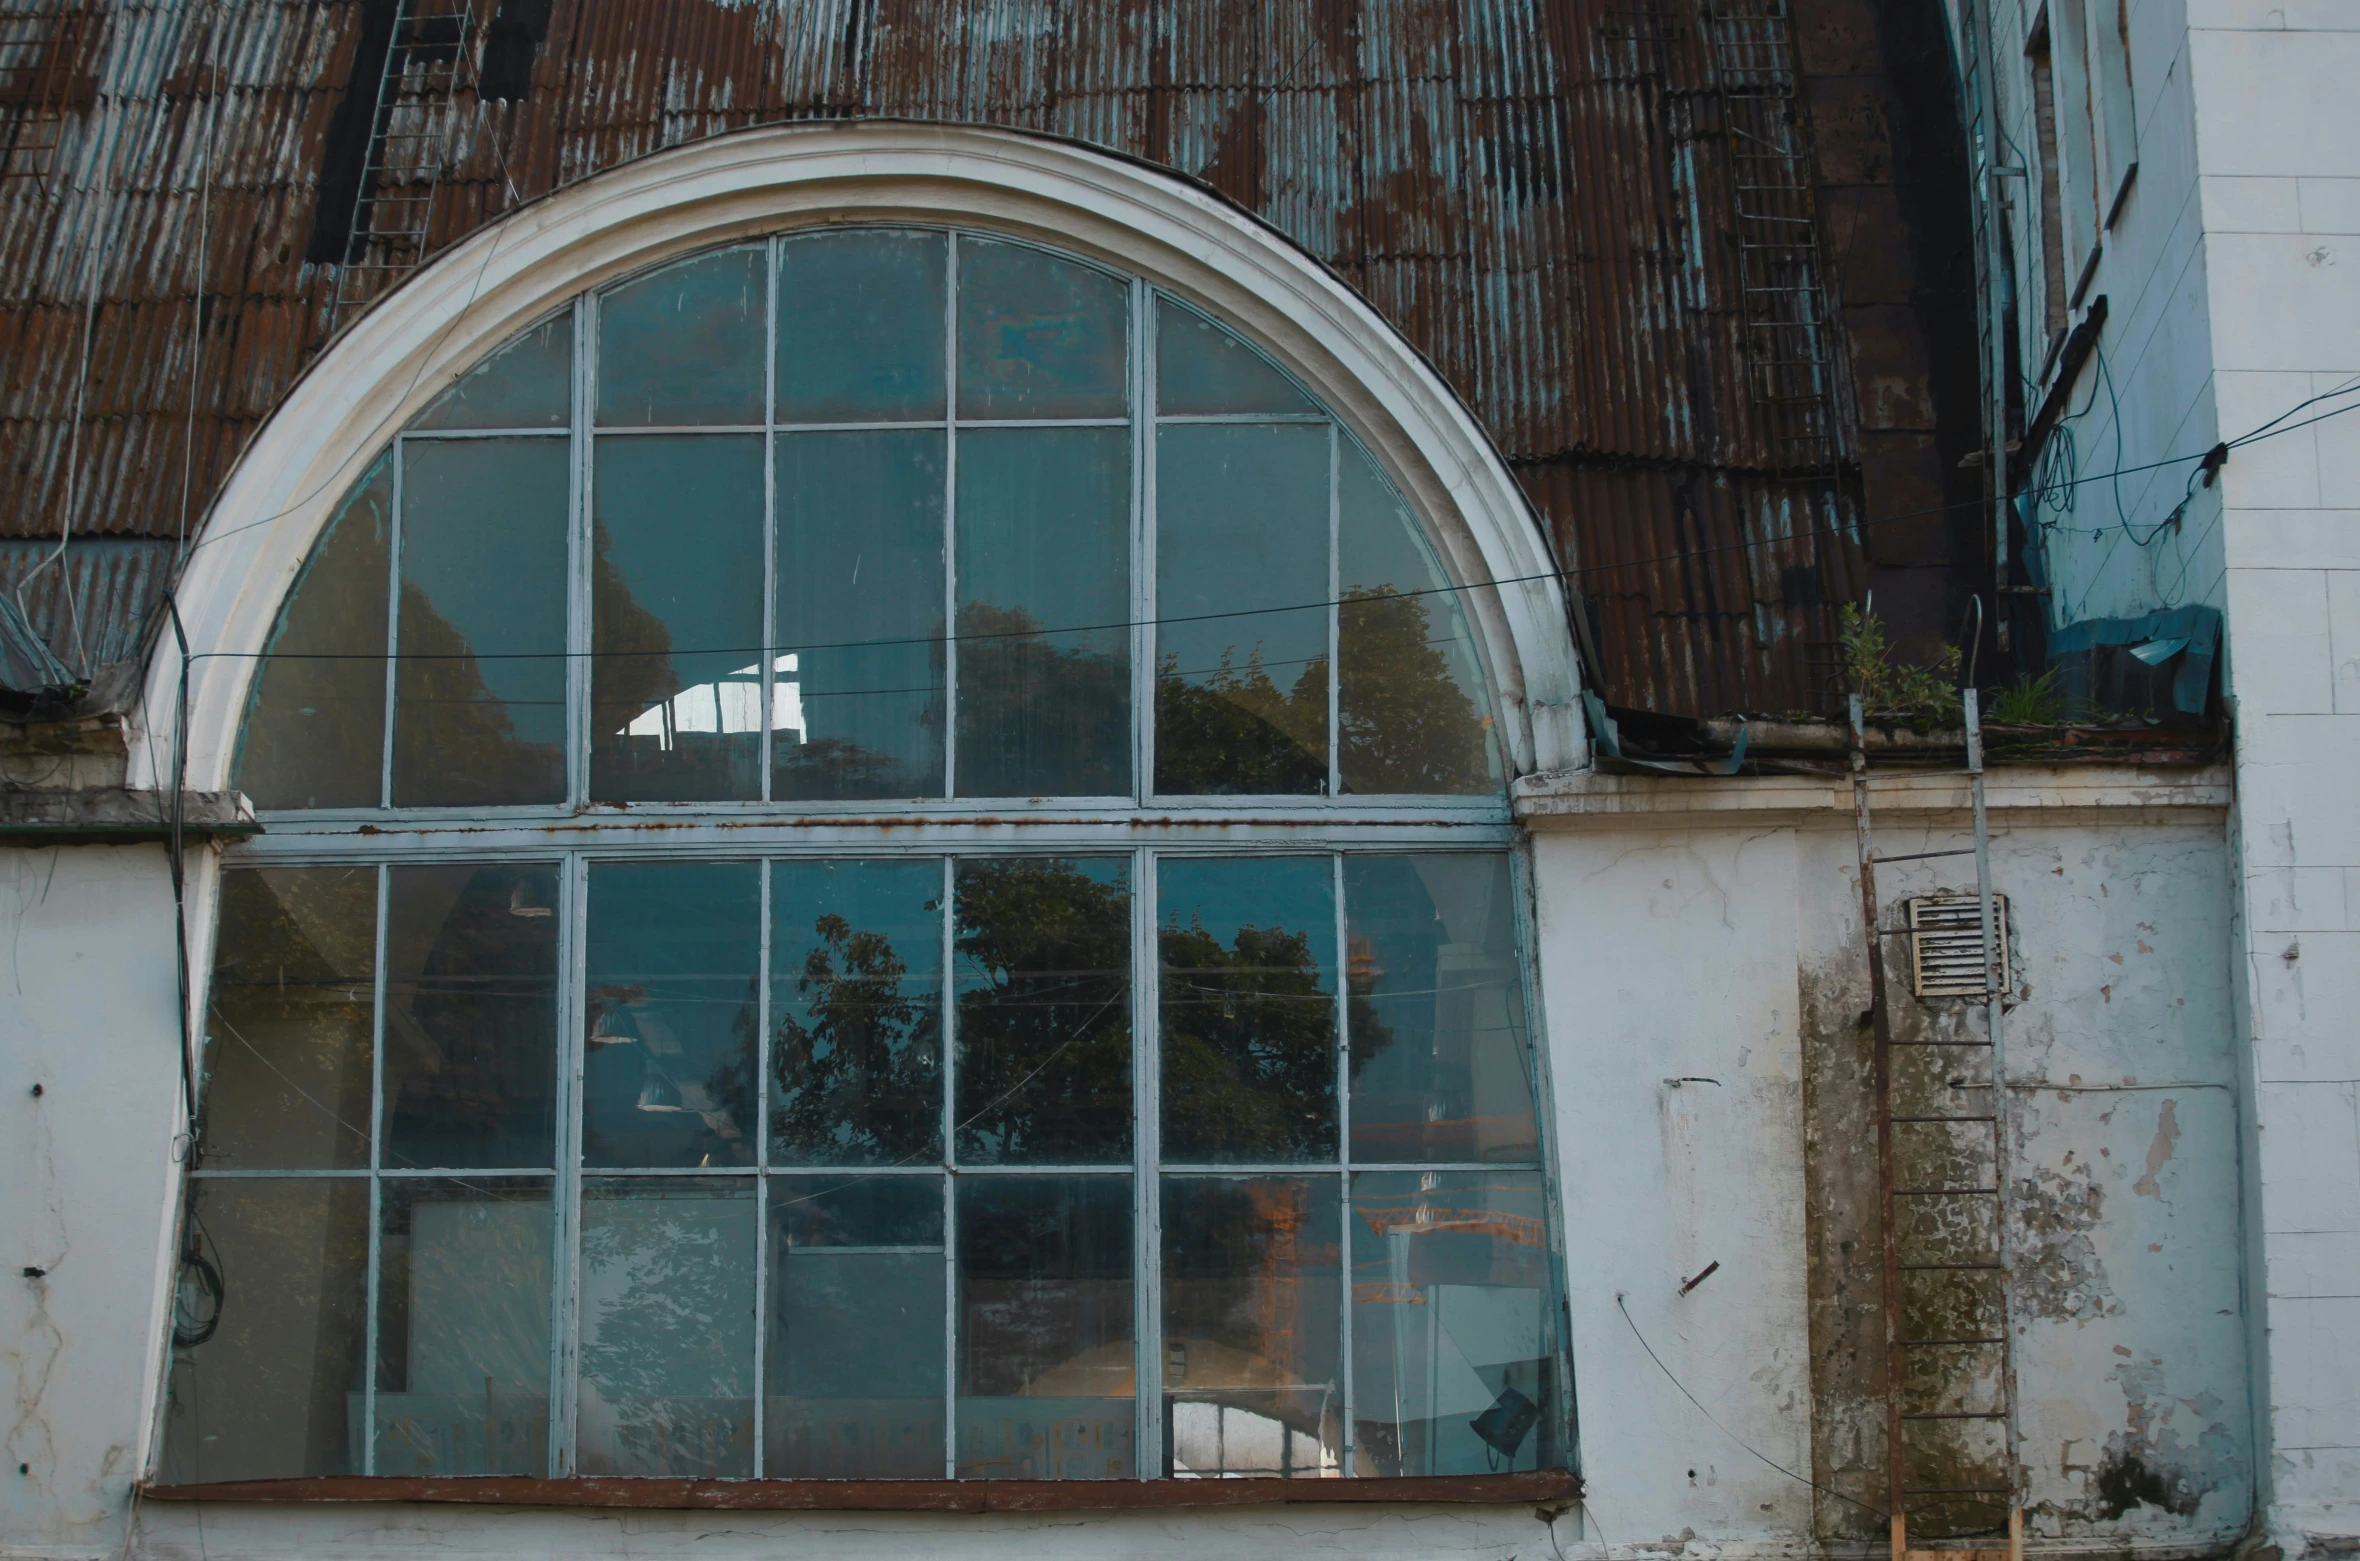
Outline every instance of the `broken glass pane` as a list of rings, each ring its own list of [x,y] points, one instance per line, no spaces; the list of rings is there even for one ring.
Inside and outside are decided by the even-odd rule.
[[[163,1480],[177,1483],[355,1474],[362,1472],[363,1360],[365,1345],[369,1186],[366,1178],[199,1178],[188,1184],[188,1229],[204,1262],[221,1281],[216,1328],[204,1342],[174,1348],[166,1418]],[[181,1284],[190,1322],[211,1313],[184,1269]]]
[[[1364,452],[1347,442],[1340,472],[1339,757],[1342,790],[1357,793],[1478,793],[1500,789],[1500,767],[1485,687],[1463,604],[1441,569],[1421,525]]]
[[[937,1175],[846,1178],[806,1176],[771,1179],[770,1316],[766,1351],[765,1476],[772,1478],[940,1478],[945,1470],[943,1433],[946,1281],[942,1176]]]
[[[755,1163],[759,894],[756,865],[740,863],[609,863],[594,865],[589,875],[582,1156],[586,1166],[739,1167]]]
[[[1509,865],[1504,855],[1439,853],[1396,856],[1351,855],[1345,861],[1352,1096],[1350,1113],[1352,1159],[1365,1162],[1459,1161],[1536,1163],[1539,1151]]]
[[[1356,1413],[1356,1474],[1383,1476],[1480,1474],[1563,1466],[1561,1345],[1540,1175],[1536,1172],[1362,1172],[1352,1178],[1352,1341]]]
[[[570,423],[572,315],[570,308],[507,342],[442,393],[409,426],[410,430],[561,428]]]
[[[779,246],[777,417],[782,423],[939,419],[944,415],[947,243],[943,234],[916,232],[856,232],[799,235]]]
[[[967,1478],[1132,1478],[1134,1471],[1136,1375],[1131,1181],[1125,1176],[961,1177],[957,1188],[959,1282],[957,1472]]]
[[[1130,795],[1130,438],[1123,428],[1001,430],[963,433],[958,445],[958,793],[962,796]]]
[[[347,494],[286,599],[258,674],[237,770],[237,783],[258,808],[376,807],[382,801],[385,679],[383,662],[393,463],[387,455],[374,463]]]
[[[774,1020],[770,1157],[773,1164],[874,1165],[940,1159],[941,1103],[942,864],[936,860],[816,860],[773,863],[771,997]]]
[[[602,437],[596,444],[591,599],[593,662],[590,795],[597,800],[737,800],[759,798],[763,740],[762,680],[763,450],[759,436]]]
[[[699,426],[760,424],[764,394],[763,363],[766,256],[760,245],[695,257],[602,294],[598,313],[597,419],[600,426]]]
[[[384,1165],[389,1168],[552,1167],[556,1084],[557,870],[545,864],[394,866],[389,891],[386,941]]]
[[[956,865],[957,1153],[972,1163],[1096,1164],[1128,1162],[1132,1143],[1132,1028],[1130,1016],[1130,883],[1127,857],[964,859]]]
[[[568,441],[531,437],[402,443],[401,589],[392,798],[400,806],[458,806],[558,802],[565,797]]]
[[[938,430],[795,434],[777,439],[776,645],[771,653],[773,798],[779,800],[937,797],[943,794],[945,434]]]
[[[1158,619],[1156,789],[1160,794],[1323,793],[1327,785],[1328,664],[1328,548],[1330,431],[1319,425],[1180,425],[1159,429],[1157,492]]]
[[[1157,301],[1157,410],[1159,415],[1266,413],[1270,414],[1315,414],[1319,410],[1292,380],[1247,343],[1186,306],[1160,296]]]
[[[959,245],[959,416],[963,418],[1120,417],[1126,409],[1128,287],[1123,282],[1089,266],[1023,245],[962,236]]]
[[[377,869],[345,867],[242,870],[223,873],[213,976],[207,1013],[200,1138],[206,1164],[218,1169],[357,1168],[369,1165]]]
[[[1332,860],[1326,857],[1269,857],[1254,859],[1164,859],[1158,865],[1163,1150],[1166,1161],[1184,1163],[1332,1160],[1336,1157],[1336,942]]]
[[[552,1211],[550,1183],[513,1179],[445,1180],[388,1178],[382,1192],[376,1364],[375,1472],[380,1475],[542,1475],[548,1472]]]
[[[1334,1477],[1344,1473],[1339,1273],[1340,1185],[1333,1175],[1247,1178],[1165,1177],[1162,1187],[1164,1405],[1167,1477]]]
[[[757,1198],[752,1179],[677,1177],[586,1181],[582,1187],[576,1463],[580,1474],[744,1478],[756,1472],[753,1428]]]

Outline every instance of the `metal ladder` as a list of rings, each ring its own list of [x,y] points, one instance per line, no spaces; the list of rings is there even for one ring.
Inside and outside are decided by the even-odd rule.
[[[366,305],[423,262],[429,245],[434,196],[446,169],[445,154],[460,73],[468,61],[473,29],[473,0],[398,0],[378,87],[368,147],[330,308],[329,328],[332,335],[347,309]]]
[[[0,13],[0,183],[25,179],[46,184],[54,172],[74,70],[82,55],[85,29],[95,29],[101,22],[84,3],[35,5]]]
[[[1891,1560],[2021,1561],[2023,1533],[2014,1369],[2009,1199],[2010,1108],[2004,1061],[2005,949],[1991,881],[1979,704],[1975,689],[1963,696],[1973,847],[1882,856],[1874,849],[1872,783],[1928,771],[1871,774],[1861,697],[1850,697],[1851,771],[1861,898],[1869,957],[1878,1144]],[[1885,940],[1917,930],[1883,926],[1876,882],[1877,863],[1972,855],[1981,938],[1983,1034],[1980,1038],[1895,1040],[1886,971]]]
[[[1775,469],[1788,476],[1818,476],[1834,472],[1842,454],[1827,283],[1818,241],[1809,138],[1805,135],[1787,0],[1713,0],[1703,8],[1715,87],[1721,100],[1729,146],[1743,335],[1750,399],[1763,420]]]

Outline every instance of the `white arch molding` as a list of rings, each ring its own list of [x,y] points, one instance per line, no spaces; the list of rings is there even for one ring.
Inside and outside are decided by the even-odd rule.
[[[1577,668],[1555,566],[1521,491],[1483,430],[1439,376],[1378,312],[1302,251],[1251,217],[1172,176],[1064,141],[984,128],[883,121],[762,127],[693,143],[619,167],[531,203],[454,246],[369,310],[308,369],[253,438],[207,517],[178,594],[192,655],[185,773],[191,789],[228,789],[250,685],[285,594],[350,483],[392,434],[483,355],[573,296],[681,253],[796,226],[914,219],[1006,231],[1094,257],[1210,307],[1286,363],[1369,445],[1426,523],[1465,597],[1496,697],[1514,773],[1572,768],[1582,751]],[[168,641],[148,672],[132,774],[168,774],[179,662]]]

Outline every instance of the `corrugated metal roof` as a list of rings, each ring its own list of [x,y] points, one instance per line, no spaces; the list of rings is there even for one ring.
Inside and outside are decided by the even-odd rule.
[[[455,102],[454,164],[436,196],[433,243],[439,249],[521,200],[684,140],[777,120],[864,114],[996,124],[1072,137],[1188,173],[1261,215],[1364,292],[1466,398],[1523,478],[1590,610],[1610,699],[1692,713],[1808,706],[1818,685],[1807,648],[1866,578],[1854,482],[1786,483],[1746,393],[1735,266],[1727,238],[1729,160],[1696,30],[1699,0],[1107,0],[554,0],[523,99]],[[75,536],[172,538],[194,522],[245,440],[327,335],[335,268],[308,259],[332,126],[374,0],[241,0],[181,5],[91,0],[93,93],[63,111],[52,178],[0,180],[0,460],[16,479],[0,535],[53,536],[69,516]],[[478,37],[500,0],[475,0]],[[1725,550],[1667,562],[1706,540]]]

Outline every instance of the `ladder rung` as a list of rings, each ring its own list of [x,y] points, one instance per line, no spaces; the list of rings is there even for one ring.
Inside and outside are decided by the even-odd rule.
[[[1930,1124],[1935,1123],[1992,1123],[1997,1121],[1995,1114],[1975,1116],[1906,1116],[1889,1118],[1896,1123]],[[1988,1089],[1994,1087],[1988,1084],[1955,1084],[1946,1087],[1968,1089]]]
[[[1970,847],[1916,853],[1872,856],[1871,860],[1875,862],[1896,862],[1960,856],[1970,856],[1976,854],[1975,849]]]
[[[1923,1189],[1894,1189],[1894,1197],[1925,1196],[1996,1195],[1999,1189],[1983,1187],[1940,1187]]]
[[[2000,1271],[2004,1265],[1996,1263],[1926,1264],[1904,1264],[1897,1265],[1901,1271]]]
[[[1906,1420],[1998,1420],[2007,1418],[2006,1410],[1986,1412],[1925,1412],[1905,1413],[1898,1418]]]
[[[1988,1048],[1990,1044],[1989,1040],[1934,1041],[1910,1041],[1897,1040],[1886,1043],[1893,1047],[1953,1047]],[[1979,1088],[1991,1088],[1990,1084],[1980,1084],[1960,1087]]]
[[[2012,1487],[1973,1487],[1921,1488],[1904,1486],[1903,1495],[1932,1495],[1977,1494],[2005,1495],[2012,1494]]]
[[[1935,1339],[1927,1340],[1903,1340],[1897,1341],[1903,1348],[1916,1347],[1983,1346],[2001,1345],[2007,1342],[2004,1337],[1984,1338]]]

